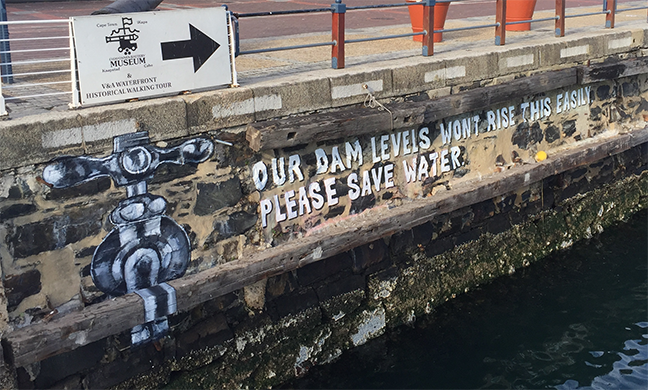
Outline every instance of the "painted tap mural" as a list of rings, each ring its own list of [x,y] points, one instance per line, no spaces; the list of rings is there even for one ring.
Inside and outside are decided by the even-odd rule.
[[[138,132],[114,137],[113,154],[104,158],[96,158],[84,156],[59,158],[43,170],[43,179],[55,188],[66,188],[104,176],[110,176],[117,186],[126,186],[127,196],[109,216],[115,227],[95,250],[91,265],[92,280],[99,289],[108,295],[117,296],[132,292],[136,293],[144,299],[146,323],[133,328],[131,333],[132,345],[138,345],[164,336],[168,330],[167,316],[176,312],[175,290],[165,282],[181,277],[186,271],[190,258],[190,243],[185,230],[165,214],[167,202],[164,198],[147,192],[147,181],[152,179],[155,171],[161,164],[169,163],[173,164],[198,163],[205,161],[212,155],[214,147],[212,141],[201,138],[193,139],[173,148],[159,148],[149,144],[148,132]]]

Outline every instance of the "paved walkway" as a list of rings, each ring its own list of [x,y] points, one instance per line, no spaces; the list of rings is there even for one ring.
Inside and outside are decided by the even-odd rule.
[[[330,13],[241,19],[241,51],[330,41]],[[281,75],[293,74],[330,68],[330,47],[317,47],[304,49],[263,53],[239,56],[236,61],[240,85],[247,85]],[[363,38],[402,34],[411,32],[407,11],[405,7],[364,11],[349,11],[347,19],[347,39]],[[421,45],[409,37],[360,43],[346,45],[346,63],[348,69],[375,62],[421,55]],[[9,20],[32,20],[65,19],[70,16],[86,15],[112,2],[103,0],[97,1],[52,2],[40,3],[10,3],[7,7]],[[446,29],[494,23],[494,1],[476,0],[465,5],[461,3],[451,4]],[[493,27],[482,29],[444,33],[444,42],[435,45],[435,55],[461,50],[475,50],[490,45],[495,49]],[[6,101],[10,111],[9,119],[45,112],[68,110],[69,94]],[[316,0],[282,1],[277,0],[245,1],[236,0],[229,3],[230,10],[239,12],[328,7],[328,3]],[[541,36],[553,40],[553,21],[533,23],[532,32],[508,32],[507,44],[518,43]],[[604,15],[597,15],[580,18],[567,19],[566,35],[578,33],[590,29],[604,29]],[[214,2],[206,0],[174,0],[161,3],[159,8],[165,10],[214,6]],[[646,10],[617,14],[617,26],[646,22]],[[52,34],[67,35],[67,28],[64,24],[57,27],[47,25],[37,32],[31,26],[21,33],[45,36]],[[16,96],[32,95],[40,91],[57,93],[69,90],[69,83],[21,90]],[[601,0],[575,0],[578,4],[587,6],[568,10],[567,14],[601,11]],[[554,0],[539,0],[534,19],[553,16]],[[637,1],[624,0],[619,7],[646,6],[645,0]],[[359,0],[350,5],[388,3],[394,2],[389,0]],[[69,80],[69,75],[61,75],[45,81]],[[69,51],[61,51],[56,57],[69,58]],[[19,37],[18,29],[11,28],[11,38]],[[243,24],[255,19],[258,27]],[[5,96],[11,95],[11,89],[2,89]],[[488,16],[464,16],[483,13]],[[69,60],[62,62],[69,70]],[[317,20],[325,20],[325,27]],[[303,32],[305,28],[311,28],[310,32]],[[350,16],[355,14],[360,16],[354,19]],[[17,82],[25,82],[18,77]],[[67,46],[63,39],[62,46]]]

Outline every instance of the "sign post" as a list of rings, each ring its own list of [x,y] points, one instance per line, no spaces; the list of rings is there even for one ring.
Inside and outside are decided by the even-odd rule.
[[[79,74],[81,104],[95,104],[122,101],[129,99],[162,95],[228,84],[232,83],[232,71],[229,44],[227,10],[220,8],[215,8],[73,17],[72,19]]]

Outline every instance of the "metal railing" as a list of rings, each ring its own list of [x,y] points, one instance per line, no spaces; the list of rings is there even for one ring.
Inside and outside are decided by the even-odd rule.
[[[326,46],[331,47],[331,64],[334,69],[345,68],[345,45],[371,41],[417,36],[422,36],[422,56],[432,56],[434,51],[433,33],[461,31],[488,28],[495,28],[495,45],[505,45],[507,25],[555,20],[555,37],[565,36],[565,19],[605,14],[605,28],[614,28],[616,13],[648,9],[648,6],[617,9],[617,0],[603,0],[603,7],[601,11],[576,14],[565,14],[565,0],[555,0],[555,16],[522,21],[506,22],[506,0],[495,0],[495,19],[493,23],[437,30],[433,27],[435,5],[439,3],[460,2],[469,0],[423,0],[417,3],[399,3],[348,7],[340,0],[336,0],[329,8],[320,8],[272,12],[230,13],[238,18],[246,18],[330,12],[332,41],[243,51],[238,52],[238,26],[230,26],[230,40],[236,39],[237,52],[241,55]],[[29,107],[28,100],[40,108],[56,106],[80,107],[71,20],[1,21],[7,16],[0,14],[0,74],[2,82],[0,86],[0,115],[7,115],[5,102],[11,103],[14,109]],[[394,35],[345,40],[345,14],[349,11],[402,7],[423,7],[423,31]],[[237,85],[235,77],[233,84]]]
[[[417,36],[422,36],[422,56],[432,56],[434,51],[433,33],[439,33],[472,30],[486,28],[495,28],[495,45],[504,45],[506,41],[506,26],[527,23],[532,23],[555,20],[555,37],[561,37],[565,36],[565,19],[599,15],[605,15],[605,28],[614,28],[616,14],[622,12],[648,9],[648,6],[644,6],[621,9],[617,9],[617,0],[603,0],[603,11],[575,14],[565,14],[565,0],[555,0],[555,16],[550,17],[506,22],[506,8],[507,0],[495,0],[495,19],[494,23],[438,30],[434,30],[434,9],[436,4],[468,1],[470,0],[424,0],[414,3],[398,3],[349,7],[340,0],[336,0],[329,8],[322,8],[269,12],[240,13],[232,12],[235,17],[242,18],[332,12],[332,41],[243,51],[237,52],[242,55],[325,46],[331,46],[331,64],[334,69],[341,69],[345,67],[345,44]],[[394,8],[396,7],[423,7],[423,31],[403,34],[357,39],[345,39],[345,16],[347,11],[386,8]]]
[[[0,66],[2,82],[0,86],[0,115],[7,115],[6,103],[14,103],[16,108],[21,105],[44,107],[60,106],[64,102],[68,102],[70,107],[79,107],[76,77],[76,63],[74,57],[71,20],[35,20],[33,21],[0,21],[0,54],[1,61]]]

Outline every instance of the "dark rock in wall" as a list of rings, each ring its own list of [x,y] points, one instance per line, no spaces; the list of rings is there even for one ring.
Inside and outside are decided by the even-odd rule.
[[[20,187],[14,185],[14,186],[11,187],[8,192],[8,198],[11,199],[19,199],[23,198],[23,194],[20,188]]]
[[[80,374],[75,374],[77,375],[72,375],[52,385],[51,389],[82,389],[83,387],[82,382],[82,378]]]
[[[640,93],[639,84],[635,81],[633,82],[626,82],[622,83],[622,92],[624,97],[638,96]]]
[[[595,122],[600,120],[601,119],[601,115],[602,109],[599,107],[592,107],[590,110],[590,117],[591,121]]]
[[[543,133],[538,122],[534,122],[530,127],[528,123],[524,122],[518,125],[512,137],[511,142],[516,145],[522,149],[527,149],[531,145],[535,144],[542,141],[543,137]]]
[[[335,189],[337,198],[338,197],[343,197],[347,195],[349,191],[349,187],[347,184],[346,180],[336,180],[334,185],[333,188]]]
[[[457,236],[455,241],[455,245],[460,245],[464,243],[477,240],[481,235],[483,233],[483,229],[481,227],[477,227],[468,231]]]
[[[29,187],[25,182],[19,182],[15,185],[11,186],[8,192],[8,199],[25,199],[34,194]]]
[[[16,373],[18,388],[22,390],[30,389],[34,389],[34,383],[31,381],[30,376],[27,372],[24,367],[19,367],[16,369]]]
[[[427,222],[418,226],[417,226],[412,229],[413,240],[416,245],[427,245],[432,238],[434,233],[440,233],[440,228],[437,223]]]
[[[197,197],[194,212],[197,215],[202,216],[211,214],[224,207],[229,207],[238,203],[242,196],[241,184],[237,176],[226,181],[215,183],[197,183]]]
[[[564,121],[562,127],[562,131],[565,137],[570,137],[573,135],[576,130],[576,124],[574,120],[567,120],[569,121]]]
[[[485,225],[485,230],[492,234],[498,234],[507,230],[512,226],[508,213],[500,214],[495,215],[491,218],[488,219]]]
[[[207,348],[222,344],[226,341],[233,339],[234,335],[227,323],[225,316],[222,314],[217,314],[197,324],[179,336],[177,340],[176,349],[177,356],[180,358],[187,355],[193,350]]]
[[[464,168],[460,168],[453,171],[453,178],[460,178],[464,176],[470,172],[470,169]]]
[[[373,265],[378,264],[389,258],[389,250],[384,241],[380,239],[353,249],[353,272],[359,273],[367,269]]]
[[[40,365],[40,371],[34,382],[35,387],[40,389],[47,388],[67,377],[74,374],[90,368],[98,364],[104,355],[105,340],[102,340],[86,345],[69,352],[59,355],[54,356],[41,362]]]
[[[648,114],[648,100],[642,98],[640,103],[637,108],[636,111],[637,114],[643,113]]]
[[[104,208],[94,206],[75,210],[66,215],[56,216],[40,221],[12,228],[7,236],[6,241],[15,258],[23,258],[46,251],[62,248],[69,243],[77,242],[86,237],[97,234],[101,232]]]
[[[505,213],[511,211],[514,207],[517,196],[516,194],[510,194],[506,196],[500,200],[502,201],[496,203],[496,205],[500,213]]]
[[[30,214],[36,212],[36,206],[30,203],[26,204],[14,204],[0,209],[0,223],[13,218]]]
[[[230,215],[226,221],[215,221],[215,229],[218,233],[218,239],[225,239],[237,235],[243,234],[255,225],[258,219],[258,216],[244,211],[236,212]]]
[[[370,195],[362,196],[355,200],[351,202],[350,214],[358,214],[367,209],[375,206],[376,200],[375,196],[372,191]]]
[[[81,277],[86,277],[90,276],[90,272],[91,264],[89,264],[87,265],[81,269],[80,274]]]
[[[345,269],[351,269],[353,262],[349,252],[343,252],[343,253],[336,255],[321,261],[318,261],[297,269],[297,278],[301,286],[307,286],[327,278],[340,272]]]
[[[69,199],[81,196],[91,196],[105,191],[111,188],[111,177],[101,177],[69,188],[52,188],[46,196],[46,199],[50,200]]]
[[[89,246],[91,247],[84,248],[79,251],[75,253],[75,257],[78,258],[82,258],[86,257],[91,256],[93,255],[97,247],[98,246]]]
[[[283,273],[283,274],[268,278],[266,289],[266,300],[270,301],[279,296],[289,293],[293,291],[298,287],[298,283],[295,276],[296,272],[290,273]]]
[[[356,290],[363,290],[365,285],[365,279],[364,275],[354,274],[350,274],[337,280],[323,283],[316,289],[317,296],[321,302],[325,301],[331,298]]]
[[[596,94],[598,97],[598,99],[603,101],[608,100],[611,96],[611,87],[608,85],[600,85],[596,90]]]
[[[637,148],[633,148],[615,156],[614,157],[616,168],[624,171],[633,172],[634,168],[638,168],[642,166],[645,162],[641,155],[641,151]],[[623,176],[625,176],[626,172],[623,172]]]
[[[641,144],[641,164],[644,165],[648,164],[648,144]]]
[[[151,368],[164,362],[165,350],[157,351],[152,343],[135,350],[131,349],[121,353],[118,358],[106,364],[98,365],[87,374],[84,381],[88,389],[101,389],[113,386],[137,375],[151,370]]]
[[[197,165],[193,164],[186,163],[181,165],[173,164],[164,164],[158,167],[153,178],[150,182],[150,184],[158,184],[167,182],[194,174],[197,170]]]
[[[408,230],[403,232],[395,234],[390,238],[389,248],[392,256],[396,258],[401,258],[406,254],[407,248],[411,247],[414,240],[413,232],[412,230]]]
[[[345,206],[337,206],[339,207],[334,207],[329,209],[329,212],[323,217],[326,219],[330,219],[338,216],[343,214],[345,210]]]
[[[485,201],[475,204],[471,206],[473,214],[473,223],[476,224],[481,222],[494,215],[496,211],[495,203],[490,199],[485,200]]]
[[[298,290],[288,294],[280,296],[273,301],[269,311],[272,318],[277,319],[292,314],[296,314],[306,310],[309,308],[317,306],[319,302],[315,291],[311,288],[305,288],[307,289]]]
[[[577,179],[581,177],[586,173],[588,172],[588,168],[584,167],[573,170],[573,171],[570,172],[570,175],[572,179]]]
[[[552,143],[560,139],[560,131],[557,126],[551,125],[546,128],[545,133],[545,138],[546,142],[551,143]]]
[[[197,247],[197,234],[194,232],[189,224],[182,224],[181,226],[185,231],[189,240],[191,251],[195,250]]]
[[[39,293],[41,289],[41,273],[37,270],[30,270],[21,274],[8,276],[5,278],[4,283],[5,292],[8,303],[8,311],[12,311],[27,297]]]
[[[425,252],[426,256],[431,257],[435,256],[450,250],[455,247],[454,241],[454,237],[450,236],[450,237],[441,238],[441,239],[434,240],[425,247]]]

